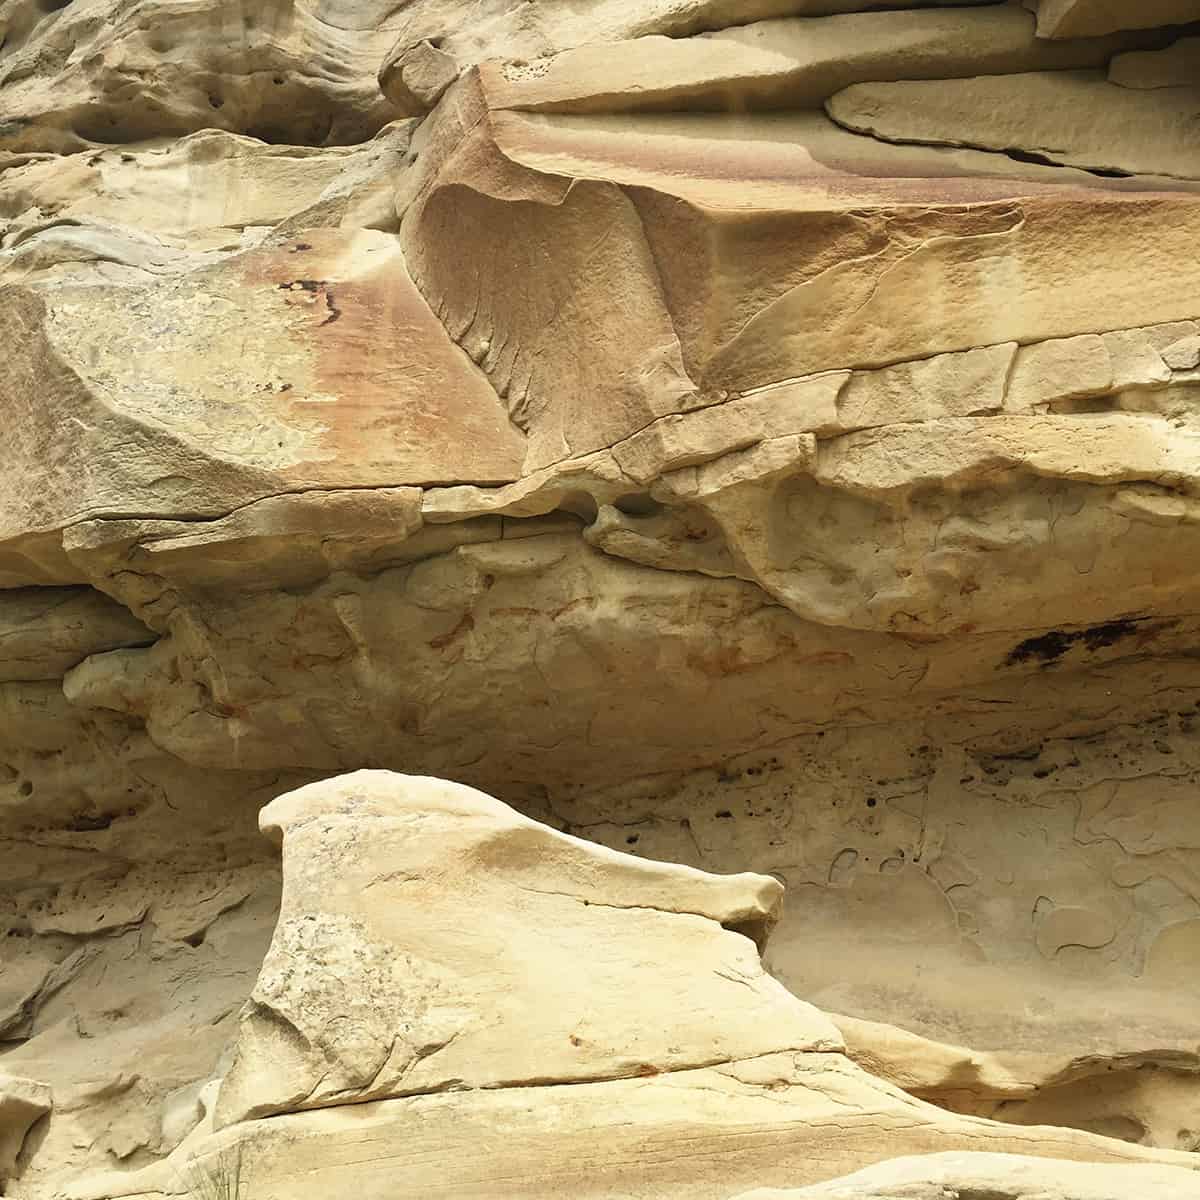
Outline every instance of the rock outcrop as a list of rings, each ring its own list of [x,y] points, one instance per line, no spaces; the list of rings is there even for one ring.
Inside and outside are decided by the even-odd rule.
[[[1193,1182],[1173,1168],[1137,1167],[1085,1164],[1061,1164],[1011,1155],[959,1154],[951,1152],[896,1160],[844,1178],[798,1190],[761,1189],[744,1195],[737,1200],[889,1200],[902,1194],[907,1200],[944,1200],[949,1194],[961,1200],[1029,1200],[1034,1196],[1048,1200],[1123,1200],[1132,1194],[1151,1200],[1185,1200],[1195,1194]]]
[[[0,980],[5,1072],[54,1102],[48,1116],[13,1107],[10,1196],[41,1200],[83,1180],[175,1170],[201,1138],[257,1162],[246,1130],[291,1130],[310,1149],[254,1171],[260,1200],[361,1127],[366,1162],[420,1120],[412,1161],[461,1161],[460,1195],[478,1184],[472,1139],[504,1144],[527,1195],[532,1162],[567,1164],[545,1187],[578,1190],[592,1163],[629,1165],[595,1186],[623,1196],[653,1157],[647,1190],[821,1186],[883,1157],[964,1147],[1032,1156],[1036,1187],[1094,1199],[1094,1172],[1036,1175],[1060,1144],[1083,1158],[1200,1150],[1200,814],[1200,675],[1194,658],[1200,600],[1200,161],[1197,156],[1200,8],[1186,0],[888,4],[874,0],[412,0],[405,4],[0,0],[0,411],[9,440],[0,485],[0,785],[6,948]],[[701,896],[696,939],[632,927],[629,913],[542,896],[512,907],[516,876],[461,894],[437,880],[432,847],[415,871],[461,927],[473,904],[497,945],[530,946],[547,924],[576,931],[546,986],[581,1010],[609,920],[621,931],[613,972],[650,981],[589,1049],[541,1053],[557,1018],[527,1014],[506,1039],[419,1054],[498,986],[496,962],[458,980],[430,1028],[406,1038],[386,962],[338,960],[363,997],[330,1032],[300,994],[332,995],[321,947],[301,936],[330,889],[281,896],[279,862],[256,828],[330,777],[366,768],[436,776],[498,796],[496,827],[595,864],[608,896],[639,889],[628,853],[659,860],[642,880]],[[802,1178],[806,1141],[743,1140],[725,1110],[782,1132],[783,1091],[801,1129],[835,1111],[812,1088],[926,1131],[868,1156],[854,1136]],[[698,993],[694,1028],[649,1055],[658,1076],[625,1077],[640,1036],[690,1011],[670,986],[734,944],[754,980]],[[722,913],[773,891],[743,873],[774,875],[792,897],[764,953],[768,975]],[[727,1144],[744,1163],[779,1159],[778,1175],[686,1164]],[[474,954],[433,927],[403,931],[403,944]],[[644,1102],[645,1140],[595,1132]],[[901,1163],[896,1187],[944,1186]],[[466,816],[444,818],[477,866]],[[301,1007],[297,1035],[266,1014]],[[852,1190],[893,1187],[885,1165]]]
[[[809,1183],[843,1173],[848,1165],[943,1146],[1004,1152],[1023,1147],[1026,1138],[1012,1126],[952,1115],[912,1097],[849,1062],[835,1024],[765,974],[757,955],[777,917],[783,888],[769,876],[711,876],[683,866],[650,862],[558,833],[469,788],[429,779],[362,771],[286,794],[262,810],[261,825],[283,848],[283,905],[261,974],[242,1013],[234,1054],[214,1105],[214,1134],[196,1139],[167,1163],[126,1177],[84,1180],[68,1194],[83,1198],[177,1195],[172,1179],[232,1173],[247,1194],[304,1200],[353,1190],[364,1199],[458,1195],[729,1197],[751,1181]],[[1200,1190],[1200,1161],[1187,1153],[1151,1151],[1072,1131],[1041,1129],[1037,1148],[1054,1158],[1165,1164],[1130,1174],[1166,1196]],[[1001,1173],[989,1153],[964,1155],[943,1178],[981,1187]],[[1021,1171],[1038,1182],[1075,1178],[1031,1159]]]
[[[35,1081],[9,1076],[0,1076],[0,1181],[6,1181],[15,1168],[26,1139],[33,1125],[52,1109],[51,1089]]]

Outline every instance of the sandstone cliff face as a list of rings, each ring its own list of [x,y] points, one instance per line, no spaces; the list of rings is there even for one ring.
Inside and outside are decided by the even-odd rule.
[[[1200,1196],[1187,1170],[1200,1146],[1200,675],[1194,652],[1200,603],[1200,6],[1184,0],[889,5],[857,0],[437,0],[219,4],[153,0],[0,0],[0,405],[9,443],[0,485],[0,782],[6,946],[0,973],[0,1167],[17,1197],[186,1194],[194,1171],[236,1152],[255,1200],[337,1194],[369,1160],[378,1195],[732,1196],[768,1186],[810,1195],[999,1195],[1026,1170],[1045,1194],[1102,1200],[1124,1175],[994,1158],[1009,1154],[1117,1162],[1138,1196]],[[442,812],[418,846],[386,825],[431,819],[403,787],[378,805],[319,781],[364,767],[441,777],[500,798]],[[702,923],[604,914],[647,907],[638,888],[665,889]],[[373,831],[381,838],[354,905],[329,902]],[[850,1133],[783,1148],[796,1129],[835,1125],[834,1110],[855,1113]],[[291,833],[300,806],[340,796],[336,819]],[[543,954],[541,992],[512,976]],[[493,1035],[451,1042],[490,1011]],[[474,846],[481,812],[506,833]],[[589,877],[586,922],[570,888]]]

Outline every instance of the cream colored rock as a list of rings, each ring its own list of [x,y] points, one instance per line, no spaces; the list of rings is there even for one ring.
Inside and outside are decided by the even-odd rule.
[[[1149,949],[1145,970],[1152,980],[1178,985],[1191,976],[1200,958],[1200,923],[1196,920],[1185,920],[1171,925],[1161,931]]]
[[[187,776],[130,729],[42,716],[40,742],[34,739],[32,721],[17,722],[3,709],[0,758],[21,768],[17,779],[3,782],[7,835],[2,849],[5,927],[9,930],[0,984],[5,1006],[8,1071],[42,1081],[54,1090],[54,1113],[29,1138],[6,1194],[42,1197],[101,1162],[149,1161],[168,1153],[195,1123],[182,1094],[216,1069],[266,948],[278,903],[277,867],[250,836],[256,800],[262,802],[265,778],[218,770]],[[51,829],[34,855],[26,829]],[[165,783],[177,805],[188,794],[196,803],[174,808],[164,801]],[[23,811],[11,802],[27,787]],[[15,747],[40,746],[22,759]]]
[[[381,88],[405,112],[420,112],[431,103],[430,91],[420,87],[416,93],[407,87],[403,75],[409,63],[430,63],[429,47],[438,50],[437,75],[441,75],[444,58],[455,64],[455,74],[490,59],[537,60],[571,47],[606,44],[651,35],[679,38],[780,16],[822,16],[890,7],[881,0],[625,0],[597,0],[581,10],[561,7],[531,9],[515,0],[472,0],[467,21],[463,19],[459,0],[419,0],[406,6],[400,18],[398,41],[388,55],[381,73]],[[963,6],[980,0],[962,0]],[[913,6],[926,7],[927,0]]]
[[[844,1008],[849,997],[879,1019],[918,1021],[935,1036],[987,1047],[990,1038],[1060,1052],[1069,1045],[1118,1065],[1124,1052],[1150,1046],[1194,1046],[1194,1015],[1186,990],[1169,983],[1159,991],[1136,979],[1144,947],[1166,921],[1185,919],[1190,909],[1187,845],[1194,837],[1183,787],[1174,809],[1159,808],[1165,780],[1196,760],[1195,734],[1186,733],[1190,667],[1168,675],[1160,662],[1097,672],[1074,683],[1070,673],[1040,671],[1020,691],[969,690],[977,715],[916,724],[900,738],[895,725],[811,735],[772,755],[754,754],[665,788],[661,776],[634,790],[572,789],[570,761],[552,795],[577,832],[626,850],[632,837],[644,852],[725,871],[750,863],[786,874],[806,903],[791,906],[769,947],[773,966],[795,991]],[[1031,941],[1013,936],[1050,879],[1060,900],[1110,910],[1122,936],[1101,950],[1064,952],[1048,963]],[[1072,798],[1113,770],[1150,777],[1105,814],[1105,787],[1091,796],[1089,823],[1077,826]],[[1032,760],[1004,756],[1016,714],[1066,733]],[[31,1043],[28,1051],[70,1073],[73,1059],[97,1043]],[[122,1134],[120,1144],[146,1137],[160,1101],[138,1089],[124,1093],[128,1114],[141,1113],[142,1132]],[[188,960],[191,970],[211,971],[244,950],[217,927],[208,937],[214,959]],[[1086,1093],[1096,1089],[1086,1078],[1076,1098],[1054,1113],[1057,1121],[1087,1120]],[[1131,686],[1145,676],[1141,723],[1122,732],[1114,717],[1137,702]],[[882,843],[930,866],[883,866],[874,856]],[[175,782],[175,801],[189,795],[198,812],[211,803],[209,790]],[[243,999],[216,970],[212,982],[228,1010]],[[125,1056],[142,1044],[137,1007],[129,1014]],[[144,988],[147,968],[137,957],[126,966],[129,989]],[[1132,857],[1119,850],[1139,812],[1142,834]],[[34,763],[25,776],[45,788],[45,766]],[[755,684],[781,696],[791,683],[781,674],[777,684]],[[192,1011],[204,1030],[205,1009],[171,1011],[171,1022]],[[194,838],[199,852],[212,843],[215,827]],[[1135,1116],[1141,1112],[1117,1096],[1112,1107]],[[1153,716],[1165,702],[1173,715],[1165,726]],[[128,841],[146,826],[122,821]],[[1018,1016],[1028,1002],[1040,1013],[1036,1021]],[[169,838],[181,818],[165,808]],[[63,995],[64,1008],[90,992],[85,991]],[[5,717],[7,735],[29,737]],[[1173,1113],[1187,1112],[1182,1094],[1174,1100]],[[853,847],[858,860],[847,869],[845,850]],[[696,708],[680,717],[695,729]],[[725,720],[736,720],[739,706],[731,703]],[[205,1036],[224,1038],[228,1023]],[[25,853],[28,869],[46,875]],[[116,1106],[118,1097],[88,1103]],[[725,694],[740,687],[734,673]],[[97,995],[99,1012],[113,1006]]]
[[[1061,1164],[1013,1154],[944,1153],[893,1160],[873,1166],[846,1178],[798,1190],[763,1189],[743,1194],[736,1200],[888,1200],[901,1195],[912,1200],[943,1200],[948,1194],[968,1200],[1033,1200],[1124,1200],[1133,1195],[1150,1200],[1187,1200],[1196,1195],[1196,1182],[1189,1174],[1167,1166],[1150,1168],[1088,1164]]]
[[[26,1138],[33,1125],[50,1111],[52,1106],[51,1089],[37,1081],[4,1074],[0,1079],[0,1181],[7,1180],[14,1168]]]
[[[459,72],[458,64],[452,56],[445,53],[428,40],[422,40],[411,46],[400,42],[384,60],[379,77],[381,90],[402,112],[422,112],[433,106],[445,89],[457,79]]]
[[[984,1051],[938,1042],[889,1025],[842,1016],[834,1017],[853,1061],[911,1093],[951,1110],[1027,1125],[1070,1123],[1075,1127],[1136,1142],[1192,1150],[1197,1144],[1193,1130],[1200,1108],[1194,1077],[1198,1062],[1196,1054],[1181,1048],[1140,1053],[1090,1054],[1075,1058],[1050,1049]],[[1169,927],[1158,936],[1166,948],[1175,938],[1175,927]]]
[[[302,1200],[353,1186],[364,1198],[427,1195],[430,1189],[481,1196],[724,1196],[753,1182],[815,1182],[840,1174],[847,1162],[944,1146],[1006,1152],[1031,1141],[1046,1158],[1124,1164],[1174,1164],[1178,1179],[1200,1183],[1194,1158],[1063,1130],[1022,1130],[940,1111],[869,1075],[845,1059],[835,1026],[762,972],[754,939],[765,941],[782,895],[778,882],[754,875],[712,876],[679,865],[647,862],[557,833],[468,788],[429,779],[366,771],[308,786],[274,801],[261,815],[264,829],[283,844],[284,900],[272,945],[242,1017],[234,1061],[220,1088],[213,1134],[202,1127],[159,1167],[78,1179],[65,1192],[75,1200],[179,1194],[190,1175],[235,1172],[239,1188],[268,1199]]]
[[[912,81],[857,84],[831,97],[826,108],[835,121],[852,130],[891,141],[964,146],[999,152],[1015,150],[1046,160],[1095,171],[1153,175],[1192,180],[1200,179],[1200,155],[1190,131],[1200,115],[1200,99],[1192,88],[1130,89],[1116,86],[1098,72],[1057,72],[961,79],[935,84]]]
[[[1035,1093],[1047,1079],[1068,1073],[1072,1064],[1061,1057],[1027,1052],[989,1053],[939,1042],[890,1025],[834,1014],[831,1018],[845,1038],[847,1055],[860,1066],[913,1094],[934,1100],[948,1107],[957,1107],[947,1100],[956,1093],[977,1099],[1001,1099],[1024,1098]]]
[[[877,370],[855,372],[845,393],[838,398],[839,425],[846,430],[949,417],[970,417],[999,412],[1004,406],[1017,347],[1011,343],[949,355],[941,355]]]
[[[134,618],[128,610],[97,591],[88,588],[38,589],[0,589],[0,681],[57,679],[89,655],[123,646],[148,645],[156,639],[154,634]]]
[[[0,322],[19,349],[0,388],[0,406],[20,434],[15,454],[53,454],[64,466],[44,488],[31,491],[9,476],[0,554],[32,582],[48,582],[46,568],[28,561],[31,554],[59,560],[47,573],[72,582],[77,576],[54,548],[65,526],[89,517],[134,511],[160,517],[222,516],[257,500],[292,492],[473,480],[501,482],[518,475],[524,443],[486,382],[450,342],[409,281],[393,239],[383,233],[318,230],[232,258],[218,267],[135,291],[9,290]],[[452,408],[433,413],[425,404],[429,387],[447,388],[455,397]],[[427,444],[436,428],[446,457],[439,466],[428,458]],[[30,391],[33,379],[45,379],[46,387]],[[419,359],[419,374],[405,369]]]
[[[151,235],[196,251],[237,248],[241,231],[253,227],[267,228],[303,212],[305,228],[335,223],[333,208],[340,198],[344,220],[347,194],[386,174],[390,191],[408,148],[412,122],[396,122],[363,146],[320,148],[271,144],[235,133],[206,129],[163,145],[108,147],[63,156],[31,155],[0,173],[0,215],[15,223],[0,243],[7,249],[14,245],[18,229],[101,227],[110,225]]]
[[[1109,348],[1100,334],[1085,334],[1072,338],[1050,340],[1019,348],[1005,394],[1005,409],[1016,412],[1052,411],[1076,399],[1106,394],[1113,390],[1114,374]]]
[[[674,1072],[784,1051],[837,1051],[842,1039],[823,1015],[794,999],[762,972],[751,937],[762,943],[777,917],[782,890],[775,880],[757,876],[710,877],[681,866],[650,864],[556,833],[474,790],[429,779],[362,772],[284,796],[262,811],[261,826],[284,846],[285,898],[271,948],[241,1021],[235,1058],[217,1101],[218,1125],[273,1113],[456,1089],[507,1088]]]
[[[662,418],[612,447],[612,456],[626,476],[640,485],[670,473],[749,448],[764,440],[814,432],[832,432],[855,420],[857,414],[844,415],[841,396],[850,374],[835,372],[752,392],[724,403]]]
[[[1163,359],[1170,370],[1191,370],[1200,365],[1200,335],[1193,334],[1174,342],[1161,352]]]
[[[226,246],[213,250],[191,250],[180,239],[164,239],[130,228],[97,221],[86,223],[52,218],[43,220],[34,210],[34,220],[14,223],[0,252],[0,276],[5,284],[29,285],[70,283],[88,285],[102,284],[124,286],[145,285],[163,277],[214,265],[230,251],[254,244],[257,239],[252,233],[246,243],[239,234]]]
[[[329,572],[347,568],[372,569],[452,546],[452,538],[443,546],[418,537],[421,525],[421,489],[415,487],[336,489],[269,496],[239,508],[214,522],[158,522],[142,531],[145,549],[157,574],[169,574],[206,593],[233,586],[248,590],[307,585],[329,576]]]
[[[1068,4],[1081,36],[1041,40],[1017,5],[879,7],[870,0],[599,0],[581,5],[462,0],[296,5],[0,0],[0,394],[7,437],[0,481],[0,1019],[9,1070],[52,1087],[56,1106],[26,1140],[5,1194],[182,1195],[243,1146],[245,1194],[263,1200],[369,1195],[487,1194],[703,1195],[831,1181],[880,1157],[966,1148],[1101,1159],[1194,1149],[1200,1124],[1194,992],[1200,907],[1197,633],[1198,208],[1185,123],[1192,37],[1151,23],[1179,6]],[[802,1051],[611,1080],[593,1046],[587,1082],[537,1082],[538,1031],[475,1056],[453,1074],[496,1083],[501,1068],[530,1085],[362,1101],[404,1015],[370,972],[345,1043],[331,1025],[313,1036],[347,1051],[311,1109],[214,1128],[215,1097],[277,916],[278,865],[257,834],[257,809],[293,788],[362,766],[441,775],[480,788],[576,839],[714,874],[775,874],[791,891],[765,960],[792,996],[836,1013],[851,1053]],[[694,1010],[666,1004],[703,958],[663,936],[621,939],[658,1001],[610,987],[605,1027],[657,1047]],[[937,145],[894,144],[838,126],[823,107],[846,84],[993,96],[993,105],[935,105]],[[691,1047],[771,1042],[707,977]],[[589,905],[586,919],[611,933],[685,918]],[[587,944],[550,981],[563,994],[599,968]],[[547,936],[496,905],[523,953],[545,955]],[[306,1096],[315,1081],[303,1054],[277,1065]],[[563,1039],[542,1056],[556,1071],[585,1052]],[[408,1072],[432,1084],[455,1041]],[[458,960],[472,925],[453,909]],[[697,915],[716,943],[744,940]],[[385,1061],[380,1092],[407,1090]],[[985,149],[956,144],[977,123]]]
[[[440,1191],[487,1200],[509,1200],[514,1194],[544,1200],[568,1194],[599,1200],[651,1197],[723,1200],[764,1183],[779,1187],[836,1178],[864,1156],[915,1154],[927,1159],[934,1148],[951,1142],[988,1160],[1036,1149],[1040,1157],[1026,1160],[1051,1180],[1085,1167],[1084,1175],[1153,1187],[1164,1179],[1194,1191],[1162,1194],[1165,1200],[1191,1200],[1197,1183],[1193,1155],[1159,1153],[1063,1130],[1014,1130],[989,1122],[949,1116],[880,1083],[833,1055],[784,1055],[634,1080],[440,1094],[286,1115],[243,1123],[190,1143],[162,1167],[76,1178],[63,1189],[65,1200],[156,1200],[184,1194],[188,1177],[228,1178],[235,1169],[243,1191],[270,1200],[317,1200],[351,1187],[366,1200],[414,1200]]]
[[[1165,968],[1172,958],[1170,929],[1194,913],[1194,834],[1170,775],[1193,756],[1175,730],[1193,724],[1191,699],[1176,705],[1152,742],[1106,725],[1104,734],[1083,715],[1119,705],[1119,672],[1098,672],[1085,704],[1066,674],[1042,670],[1020,697],[970,688],[974,716],[853,732],[831,727],[768,752],[727,761],[720,769],[593,794],[554,807],[578,830],[619,849],[633,843],[640,853],[722,871],[747,861],[785,877],[792,900],[767,949],[767,966],[795,992],[830,1010],[887,1026],[866,1036],[838,1017],[850,1054],[866,1068],[943,1105],[1008,1120],[1067,1123],[1180,1149],[1192,1144],[1179,1131],[1195,1129],[1195,1024],[1181,980],[1196,962],[1180,937],[1176,970],[1150,975],[1146,956],[1162,936]],[[1063,947],[1047,960],[1035,940],[1048,893],[1058,907],[1086,908],[1110,920],[1119,934],[1103,948]],[[1072,715],[1062,737],[1048,737],[1032,759],[1012,756],[1014,713],[1065,704]],[[1099,782],[1110,769],[1126,777],[1150,770],[1154,781],[1124,783],[1110,809],[1111,786]],[[964,754],[943,741],[955,727],[974,748]],[[1095,818],[1081,823],[1074,807],[1080,795]],[[1129,835],[1135,826],[1151,838],[1138,846]]]
[[[667,414],[822,371],[867,368],[1012,341],[1023,343],[1195,318],[1194,306],[1178,285],[1189,272],[1186,231],[1200,210],[1191,198],[1160,196],[1133,202],[1134,192],[1042,191],[1040,185],[975,179],[965,191],[910,179],[873,190],[859,175],[844,191],[808,160],[754,139],[749,153],[727,138],[704,139],[704,125],[672,118],[640,118],[635,138],[618,133],[631,118],[531,117],[510,112],[483,117],[485,95],[460,82],[454,104],[440,107],[429,137],[457,149],[451,158],[422,154],[401,229],[413,277],[453,336],[482,367],[529,438],[528,471],[611,445]],[[508,303],[507,284],[513,278],[541,280],[525,307]],[[604,363],[605,347],[621,344],[626,366],[613,374]],[[1007,279],[1023,279],[1023,304],[1004,304]],[[475,237],[480,248],[466,273],[461,268],[461,243]],[[611,379],[602,403],[585,400],[594,379]],[[586,231],[598,224],[612,232],[596,246]],[[911,211],[889,207],[901,193],[919,207]],[[968,207],[928,203],[950,193]],[[656,172],[650,154],[671,167]]]

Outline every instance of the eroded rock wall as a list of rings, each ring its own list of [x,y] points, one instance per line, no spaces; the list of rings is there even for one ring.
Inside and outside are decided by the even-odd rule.
[[[1200,676],[1195,659],[1200,491],[1200,170],[1195,151],[1200,13],[1185,4],[874,4],[671,0],[533,6],[505,1],[235,5],[4,0],[0,5],[0,402],[9,441],[0,486],[0,794],[4,807],[3,1071],[51,1090],[48,1118],[13,1083],[13,1196],[41,1197],[95,1171],[150,1169],[202,1123],[275,927],[280,869],[256,828],[259,808],[298,785],[364,767],[430,774],[482,788],[558,829],[625,852],[713,871],[774,873],[790,893],[765,963],[796,996],[832,1014],[854,1064],[958,1115],[1066,1126],[1173,1151],[1200,1146],[1200,1068],[1193,982],[1200,977]]]

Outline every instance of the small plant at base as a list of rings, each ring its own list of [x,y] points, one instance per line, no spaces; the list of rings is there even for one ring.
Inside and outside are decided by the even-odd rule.
[[[242,1148],[239,1144],[235,1149],[221,1151],[214,1159],[192,1160],[182,1178],[189,1195],[196,1200],[242,1200],[241,1182],[242,1170]]]

